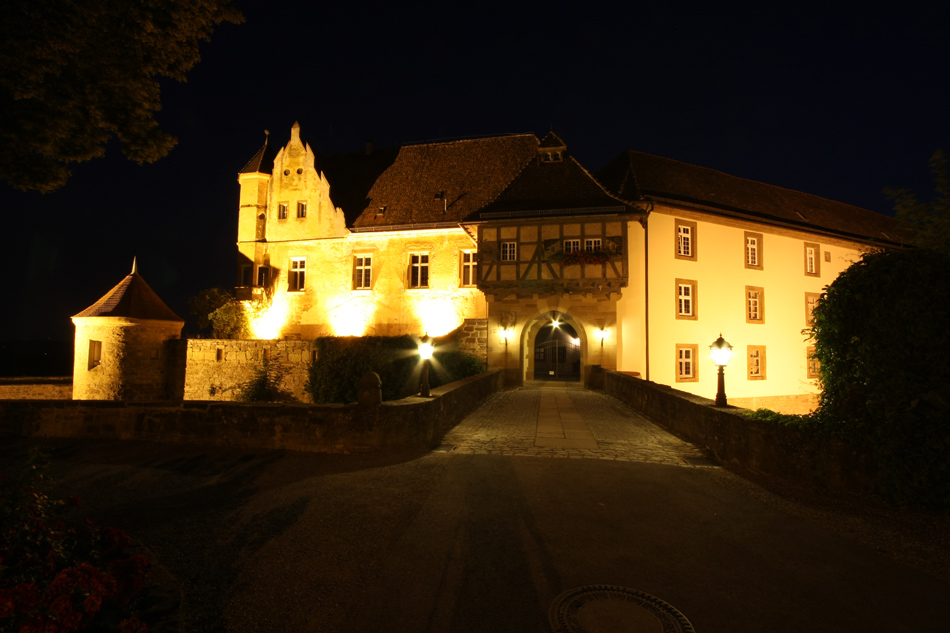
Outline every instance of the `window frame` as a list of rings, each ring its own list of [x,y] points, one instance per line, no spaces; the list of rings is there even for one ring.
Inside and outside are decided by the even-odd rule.
[[[805,320],[806,326],[811,327],[814,323],[814,318],[813,311],[821,297],[821,293],[805,292]]]
[[[429,277],[430,255],[428,251],[409,252],[409,262],[407,280],[407,288],[413,290],[427,290],[429,287]],[[413,282],[414,275],[417,275],[416,280],[417,284]],[[417,262],[412,261],[414,258],[418,258]],[[421,260],[425,257],[425,261]]]
[[[803,251],[804,261],[804,273],[806,276],[817,277],[821,277],[821,249],[820,244],[816,243],[805,242]],[[809,250],[812,250],[812,258],[813,270],[810,270],[809,261]]]
[[[747,360],[747,380],[767,380],[766,349],[766,345],[748,345],[746,354]],[[753,373],[757,367],[759,373]],[[756,358],[758,361],[757,365],[755,362]]]
[[[749,286],[748,284],[745,288],[745,311],[746,323],[753,324],[765,324],[765,293],[763,287]],[[751,318],[753,301],[757,301],[757,310],[758,318]],[[754,298],[749,295],[754,292],[758,293],[758,296]]]
[[[87,354],[87,370],[91,370],[102,365],[102,340],[89,339]]]
[[[500,244],[499,254],[500,252],[500,261],[505,262],[517,262],[517,241],[502,241]]]
[[[360,291],[367,291],[372,290],[373,278],[373,253],[355,253],[353,261],[354,263],[354,269],[353,290]]]
[[[261,265],[257,267],[256,284],[257,287],[265,287],[270,285],[270,267]]]
[[[562,240],[562,249],[564,253],[580,252],[581,248],[581,240],[578,238],[570,238]]]
[[[806,348],[806,379],[818,379],[820,376],[820,363],[815,355],[816,349],[813,345]]]
[[[288,292],[304,292],[306,281],[306,257],[290,257],[290,264],[288,274]]]
[[[694,280],[676,278],[675,281],[675,303],[674,310],[675,318],[679,320],[698,320],[698,281]],[[681,292],[683,287],[688,287],[690,290],[688,299],[690,303],[691,312],[687,313],[682,311],[682,302],[683,298]]]
[[[589,252],[602,251],[603,247],[602,246],[603,242],[602,238],[585,238],[584,243],[584,251]]]
[[[278,211],[277,216],[279,220],[286,220],[289,215],[289,202],[285,201],[286,202],[278,202]]]
[[[477,251],[472,249],[461,249],[460,254],[459,287],[468,288],[477,286],[477,260],[476,255]],[[467,272],[469,275],[469,283],[466,283],[465,278]],[[465,260],[468,256],[468,261]]]
[[[675,344],[675,351],[674,365],[675,371],[675,382],[699,382],[697,358],[698,358],[698,344]],[[686,375],[682,370],[684,360],[689,363],[690,373]],[[689,358],[685,359],[682,357],[683,352],[689,352]]]
[[[678,218],[674,220],[675,227],[673,245],[675,258],[688,261],[697,261],[697,247],[698,243],[697,236],[697,222],[685,220]],[[687,253],[682,252],[681,247],[681,228],[688,229],[688,242],[689,248]]]
[[[307,213],[308,201],[297,201],[296,219],[306,219]]]
[[[745,269],[759,270],[763,270],[764,266],[763,262],[764,248],[763,250],[764,241],[764,237],[762,233],[758,233],[746,231],[744,233],[744,246],[743,251],[744,263]],[[750,262],[750,250],[749,241],[755,239],[755,263]]]

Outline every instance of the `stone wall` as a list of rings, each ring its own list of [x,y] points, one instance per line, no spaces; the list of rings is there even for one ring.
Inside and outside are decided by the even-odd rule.
[[[239,340],[217,339],[188,339],[185,348],[184,400],[234,401],[240,396],[243,386],[255,378],[264,367],[265,359],[269,376],[286,399],[301,402],[312,402],[306,388],[309,364],[315,352],[314,342],[303,340]]]
[[[720,463],[740,471],[762,474],[787,480],[799,485],[822,487],[851,492],[865,493],[875,490],[875,480],[869,460],[844,444],[823,442],[797,429],[751,419],[740,414],[736,407],[716,408],[713,401],[617,372],[607,370],[605,374],[605,391],[637,410],[657,424],[679,437],[710,451]]]
[[[358,405],[251,404],[220,402],[139,403],[107,401],[0,401],[0,435],[108,439],[128,439],[331,453],[343,453],[377,450],[427,450],[436,445],[447,431],[491,394],[502,388],[502,372],[494,371],[458,381],[433,390],[431,398],[413,397],[373,406]]]
[[[487,363],[488,345],[488,319],[485,318],[473,319],[465,319],[461,327],[461,333],[459,341],[459,350],[468,353]]]
[[[72,398],[72,376],[64,377],[8,377],[0,378],[0,400],[64,400]]]

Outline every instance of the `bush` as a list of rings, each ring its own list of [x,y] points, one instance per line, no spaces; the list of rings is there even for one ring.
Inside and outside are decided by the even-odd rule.
[[[899,503],[913,502],[936,507],[950,507],[950,328],[950,257],[925,249],[868,253],[830,284],[816,307],[811,333],[820,365],[821,396],[816,421],[821,430],[865,450],[874,458],[882,483],[882,492]]]
[[[51,499],[46,493],[45,458],[34,448],[19,472],[0,473],[0,631],[36,632],[49,631],[68,632],[86,630],[144,633],[147,627],[134,616],[135,600],[147,578],[147,560],[141,555],[129,556],[125,551],[130,543],[129,537],[121,530],[100,527],[88,520],[76,528],[68,525],[66,516],[69,509],[81,505],[77,498]]]
[[[362,337],[321,337],[316,340],[317,359],[311,363],[307,387],[315,403],[343,403],[355,401],[358,397],[359,380],[368,372],[376,372],[381,378],[383,400],[395,400],[419,393],[421,365],[417,351],[419,341],[414,337],[406,335],[393,337],[370,336]],[[430,365],[430,387],[434,388],[465,377],[478,374],[485,370],[485,365],[473,356],[457,350],[458,331],[434,340],[435,352]]]

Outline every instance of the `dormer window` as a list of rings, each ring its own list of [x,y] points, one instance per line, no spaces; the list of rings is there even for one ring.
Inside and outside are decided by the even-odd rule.
[[[381,206],[377,208],[376,215],[377,217],[382,216],[385,214],[387,207],[385,206]]]
[[[563,161],[563,155],[561,150],[553,150],[551,151],[545,151],[540,154],[542,164],[543,163],[559,163]]]

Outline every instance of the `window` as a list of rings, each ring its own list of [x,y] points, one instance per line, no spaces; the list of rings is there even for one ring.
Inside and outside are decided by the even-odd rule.
[[[585,251],[598,251],[602,250],[602,241],[599,237],[594,239],[585,239]]]
[[[580,239],[568,239],[563,241],[563,252],[568,253],[575,252],[580,250]]]
[[[476,286],[476,260],[474,251],[461,251],[461,258],[460,286],[465,287]]]
[[[372,255],[357,255],[355,258],[355,272],[354,289],[361,290],[369,290],[372,286]]]
[[[766,346],[750,345],[747,348],[747,378],[750,380],[766,380]]]
[[[806,353],[806,376],[810,379],[819,378],[820,369],[820,365],[815,353],[815,347],[812,346],[807,348]]]
[[[278,219],[287,219],[288,215],[289,204],[286,202],[282,202],[278,204]]]
[[[217,348],[216,351],[216,362],[222,362],[224,359],[224,350],[221,348]]]
[[[806,310],[805,314],[806,318],[806,325],[810,326],[813,325],[813,313],[818,301],[820,297],[820,293],[811,293],[805,292],[805,306]]]
[[[698,319],[698,312],[697,281],[684,279],[675,279],[677,300],[676,309],[676,318],[694,320]]]
[[[676,232],[675,255],[677,259],[683,259],[696,261],[697,243],[696,245],[697,234],[697,226],[695,222],[686,221],[677,219],[675,220]]]
[[[501,242],[501,261],[516,261],[517,257],[517,242]]]
[[[764,293],[764,289],[760,287],[745,286],[746,298],[746,322],[751,323],[764,324],[765,320],[764,313],[765,308]]]
[[[306,218],[307,214],[307,202],[297,202],[297,218]]]
[[[304,290],[305,285],[306,263],[306,258],[300,257],[291,258],[291,262],[289,278],[289,291],[299,292]]]
[[[805,273],[806,275],[818,277],[820,274],[820,261],[819,257],[820,249],[820,245],[816,243],[804,243]]]
[[[262,287],[266,287],[269,283],[269,267],[263,266],[258,267],[257,285]]]
[[[91,370],[101,364],[101,355],[102,345],[101,341],[95,340],[89,340],[88,357],[88,370]]]
[[[409,288],[428,288],[429,266],[429,253],[410,253],[410,259],[409,282]]]
[[[696,360],[698,355],[698,345],[680,344],[676,344],[676,382],[698,382],[698,368],[696,364]]]
[[[745,246],[745,268],[759,270],[763,270],[763,235],[759,233],[744,232]]]
[[[241,268],[241,281],[240,286],[246,287],[251,285],[252,283],[253,267],[250,265],[243,265]]]

